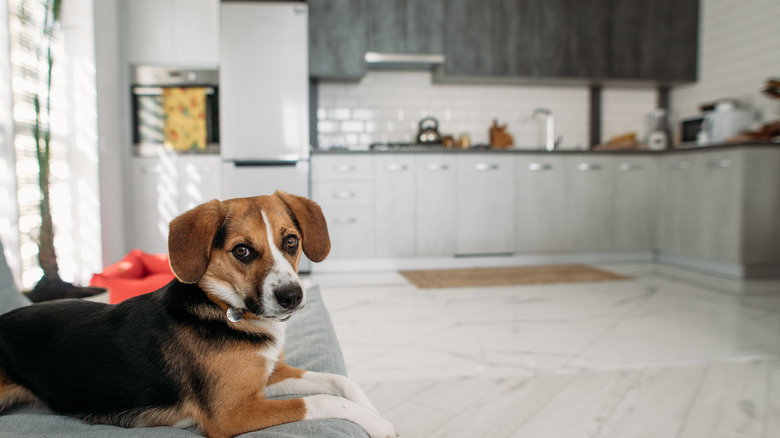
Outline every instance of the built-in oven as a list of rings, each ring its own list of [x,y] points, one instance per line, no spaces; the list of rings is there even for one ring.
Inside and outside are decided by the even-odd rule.
[[[215,69],[189,69],[154,66],[133,66],[131,76],[131,99],[133,154],[141,156],[153,156],[162,151],[170,151],[180,153],[219,154],[219,72]]]

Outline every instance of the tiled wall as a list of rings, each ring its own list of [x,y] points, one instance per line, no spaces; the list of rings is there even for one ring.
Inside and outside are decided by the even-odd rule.
[[[561,149],[586,149],[589,144],[589,91],[587,86],[454,85],[433,84],[431,72],[409,72],[369,71],[358,84],[321,82],[318,89],[318,147],[346,146],[356,148],[366,148],[371,142],[412,142],[417,133],[419,120],[429,114],[440,121],[440,133],[457,138],[467,132],[474,144],[488,143],[488,130],[494,119],[507,128],[518,148],[539,148],[543,146],[544,124],[542,118],[532,118],[535,108],[548,108],[554,113],[556,134],[563,137]],[[641,135],[646,135],[647,115],[655,106],[656,91],[648,88],[622,89],[605,88],[602,103],[604,122],[602,133],[604,138],[633,131]]]
[[[732,0],[702,0],[700,14],[699,81],[694,84],[675,88],[671,95],[671,104],[675,115],[684,116],[696,113],[700,104],[722,98],[736,98],[759,111],[762,121],[780,118],[780,102],[771,100],[761,94],[760,90],[768,77],[780,77],[780,0],[745,0],[737,2]]]

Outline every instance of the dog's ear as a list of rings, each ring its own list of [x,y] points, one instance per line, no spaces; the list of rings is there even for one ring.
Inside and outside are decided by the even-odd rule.
[[[182,214],[171,221],[169,226],[168,249],[171,268],[176,277],[183,283],[195,283],[203,276],[208,265],[212,243],[218,229],[225,219],[225,209],[220,201],[213,200],[196,207]]]
[[[298,223],[302,234],[302,246],[304,254],[311,260],[315,262],[319,262],[325,259],[330,250],[330,241],[326,222],[321,209],[316,203],[308,199],[298,196],[279,191],[273,194],[282,201]]]

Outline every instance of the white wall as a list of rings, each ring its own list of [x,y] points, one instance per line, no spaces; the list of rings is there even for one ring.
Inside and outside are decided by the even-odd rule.
[[[450,134],[457,138],[462,133],[468,133],[474,143],[488,143],[488,129],[495,118],[513,135],[516,147],[535,149],[543,146],[544,124],[542,119],[531,117],[534,110],[541,107],[551,109],[555,117],[556,135],[563,135],[562,149],[586,149],[589,144],[589,88],[585,86],[470,85],[445,85],[433,84],[430,72],[369,71],[363,79],[357,84],[320,82],[318,93],[318,138],[321,149],[333,146],[367,147],[371,142],[411,142],[417,133],[417,121],[428,114],[435,117],[440,121],[440,132],[444,135]],[[614,88],[604,87],[602,105],[604,125],[601,130],[603,139],[628,132],[636,132],[642,139],[647,131],[647,115],[656,105],[656,90],[651,88]]]
[[[701,0],[699,50],[698,83],[674,88],[671,94],[671,107],[676,116],[685,116],[697,113],[699,105],[721,98],[736,98],[753,108],[759,110],[763,121],[780,118],[780,102],[772,101],[759,93],[768,77],[780,77],[780,0]]]

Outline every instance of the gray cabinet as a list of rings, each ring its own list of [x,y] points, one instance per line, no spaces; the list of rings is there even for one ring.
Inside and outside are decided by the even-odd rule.
[[[701,200],[696,193],[696,183],[699,178],[695,175],[700,170],[694,153],[668,155],[661,158],[659,206],[657,221],[657,247],[663,252],[675,255],[691,256],[698,253],[698,242],[697,233],[699,204]]]
[[[363,76],[365,72],[365,66],[364,55],[366,51],[365,29],[364,0],[310,0],[308,4],[309,16],[309,73],[311,77],[326,79],[357,79]]]
[[[697,237],[698,241],[696,257],[723,262],[736,263],[740,261],[741,254],[742,186],[742,155],[737,150],[724,152],[711,152],[698,155],[695,163],[699,168],[699,176],[696,189],[700,199],[698,217]]]
[[[375,157],[375,193],[376,253],[377,257],[395,257],[414,256],[416,251],[416,210],[415,195],[417,190],[415,156],[407,154],[389,154]]]
[[[521,155],[516,158],[515,166],[516,174],[516,204],[515,253],[558,252],[566,249],[566,239],[565,234],[567,217],[565,193],[565,181],[564,157],[560,155]]]
[[[445,3],[445,36],[444,51],[446,59],[445,64],[445,71],[447,76],[475,76],[492,74],[493,51],[491,37],[493,27],[491,9],[491,2],[486,2],[482,0],[450,0]]]
[[[613,159],[614,197],[613,214],[613,249],[619,251],[653,251],[655,239],[656,205],[657,194],[656,185],[658,180],[657,175],[656,157],[649,156],[637,157],[617,155]]]
[[[440,154],[422,154],[417,157],[416,163],[417,175],[416,201],[417,243],[417,256],[449,256],[456,253],[457,213],[456,168],[456,156]]]
[[[591,154],[565,156],[564,160],[566,179],[565,195],[567,208],[565,234],[567,245],[566,249],[573,251],[608,251],[612,249],[612,234],[613,218],[612,211],[613,175],[611,167],[611,158],[607,156],[598,157]]]
[[[373,52],[413,54],[428,53],[443,53],[443,0],[367,0],[367,15],[366,50]]]
[[[515,220],[514,197],[515,182],[514,171],[514,161],[512,155],[494,154],[465,154],[457,157],[457,210],[458,214],[456,254],[501,254],[512,253],[514,249],[514,226]]]

